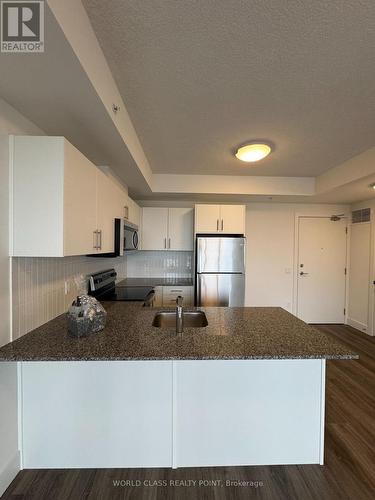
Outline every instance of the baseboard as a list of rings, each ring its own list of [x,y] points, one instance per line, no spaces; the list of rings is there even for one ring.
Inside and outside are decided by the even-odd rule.
[[[16,476],[20,470],[20,454],[18,450],[13,457],[5,466],[0,472],[0,498]]]
[[[368,328],[366,324],[360,322],[348,317],[347,322],[348,325],[360,331],[369,335],[372,335],[368,332]]]

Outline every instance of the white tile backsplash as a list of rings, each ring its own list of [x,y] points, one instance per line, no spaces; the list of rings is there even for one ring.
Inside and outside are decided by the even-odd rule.
[[[139,251],[130,253],[126,255],[127,266],[127,277],[191,277],[193,265],[193,252],[185,251]]]
[[[93,272],[113,267],[117,270],[119,280],[128,277],[190,277],[192,273],[193,257],[193,252],[161,251],[139,251],[127,254],[124,258],[107,259],[83,257],[49,258],[23,258],[17,257],[12,259],[12,304],[13,340],[34,329],[66,311],[77,293],[77,289],[74,278],[80,274],[86,275]],[[67,282],[69,289],[65,295],[65,282]]]
[[[87,275],[92,272],[114,267],[118,274],[119,279],[126,277],[126,258],[105,259],[101,258],[77,257],[55,258],[12,258],[12,290],[13,340],[34,329],[66,311],[77,293],[77,289],[74,279],[79,274]],[[65,281],[68,285],[69,291],[65,295]]]

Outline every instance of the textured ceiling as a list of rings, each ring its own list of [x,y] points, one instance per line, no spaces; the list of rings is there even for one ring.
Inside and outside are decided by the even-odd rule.
[[[375,4],[373,0],[130,0],[83,0],[84,4],[154,172],[165,173],[300,176],[317,175],[359,153],[375,144]],[[271,156],[252,167],[233,158],[233,147],[249,140],[264,138],[274,142],[275,150]]]

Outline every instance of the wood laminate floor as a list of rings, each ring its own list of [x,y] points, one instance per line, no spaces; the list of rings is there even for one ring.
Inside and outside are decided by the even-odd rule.
[[[351,361],[327,361],[327,381],[325,465],[198,468],[172,470],[168,469],[115,469],[93,470],[22,470],[3,495],[3,500],[77,500],[85,499],[94,500],[140,499],[155,500],[176,498],[180,500],[201,499],[246,499],[251,498],[273,500],[282,499],[373,500],[375,496],[375,339],[344,325],[319,325],[320,329],[336,337],[360,354],[360,359]],[[123,485],[115,486],[114,481],[125,481]],[[238,481],[229,487],[226,481]]]

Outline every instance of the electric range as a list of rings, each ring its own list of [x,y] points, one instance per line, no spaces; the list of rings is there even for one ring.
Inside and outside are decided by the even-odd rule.
[[[93,296],[99,300],[116,301],[133,301],[142,302],[146,305],[151,306],[154,299],[155,292],[153,286],[129,286],[118,284],[116,285],[117,274],[114,268],[91,274],[88,276],[89,284],[89,295]]]

